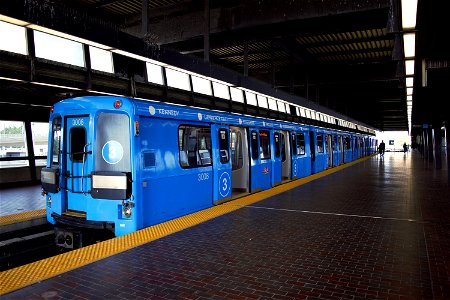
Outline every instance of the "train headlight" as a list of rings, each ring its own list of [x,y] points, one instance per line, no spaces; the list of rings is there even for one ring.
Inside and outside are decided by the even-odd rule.
[[[126,218],[130,218],[132,213],[132,210],[130,206],[127,206],[123,207],[123,213]]]
[[[130,201],[131,202],[127,202],[123,201],[122,204],[122,212],[123,214],[126,218],[130,218],[132,214],[132,208],[134,207],[134,203]]]
[[[47,206],[51,207],[51,205],[52,201],[51,196],[47,196]]]

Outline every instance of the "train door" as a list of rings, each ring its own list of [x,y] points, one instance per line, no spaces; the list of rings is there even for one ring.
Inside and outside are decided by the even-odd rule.
[[[338,140],[336,135],[334,134],[332,137],[332,141],[333,159],[333,167],[338,166],[339,164],[339,158],[340,160],[339,151]]]
[[[246,129],[241,127],[230,127],[230,145],[231,153],[232,175],[232,197],[235,198],[250,192],[250,166],[249,149],[247,133]]]
[[[65,118],[65,143],[64,147],[65,159],[64,158],[65,167],[63,167],[65,180],[66,200],[66,210],[86,213],[87,205],[87,199],[86,194],[90,189],[90,181],[88,182],[88,176],[92,167],[92,155],[91,146],[89,141],[93,139],[89,136],[89,115],[81,115],[83,116],[69,117]]]
[[[274,155],[272,157],[272,186],[275,186],[281,184],[282,178],[282,168],[281,147],[281,133],[277,131],[273,131],[272,134],[273,143],[271,148]]]
[[[315,134],[313,130],[309,131],[309,141],[311,160],[311,172],[312,174],[315,173],[315,167],[316,153],[316,149],[315,144],[316,146],[315,139]]]
[[[309,133],[305,131],[303,132],[297,132],[295,140],[293,135],[292,144],[292,148],[296,147],[296,151],[293,150],[293,155],[297,159],[293,158],[292,170],[293,178],[297,177],[299,178],[311,175],[311,169],[310,152],[308,148],[309,146],[309,137],[308,139]]]
[[[339,141],[340,157],[340,164],[343,164],[345,161],[344,143],[343,137],[341,134],[339,137]]]
[[[326,137],[326,143],[327,161],[327,165],[329,168],[333,167],[333,157],[332,140],[332,136],[329,134],[327,134]]]
[[[361,139],[361,157],[365,157],[366,155],[365,143],[365,139],[363,136]]]
[[[271,167],[270,136],[270,131],[261,129],[253,128],[249,128],[250,134],[249,136],[250,140],[250,151],[251,155],[250,164],[251,168],[250,191],[255,192],[271,188],[271,173],[272,165]]]
[[[282,170],[281,174],[282,178],[282,181],[286,181],[291,180],[292,176],[292,161],[291,150],[290,135],[288,131],[282,131],[280,132],[281,140],[281,156]]]
[[[230,151],[230,130],[228,126],[212,125],[211,128],[211,134],[214,154],[213,165],[213,199],[215,205],[231,199],[232,193],[232,167]]]

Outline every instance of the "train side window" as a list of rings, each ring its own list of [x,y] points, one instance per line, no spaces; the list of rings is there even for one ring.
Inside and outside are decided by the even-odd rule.
[[[322,153],[324,152],[323,135],[317,135],[317,149],[318,153]]]
[[[229,145],[229,139],[228,130],[226,129],[220,128],[222,129],[219,129],[219,144],[220,162],[223,164],[225,164],[229,162],[229,149],[228,151]]]
[[[305,155],[305,138],[304,133],[297,133],[297,151],[299,155]]]
[[[336,150],[336,146],[337,140],[336,136],[333,136],[332,141],[332,150],[335,151]]]
[[[211,139],[210,128],[203,127],[185,126],[180,126],[178,131],[179,135],[179,154],[180,164],[182,168],[193,168],[212,165],[211,154]]]
[[[290,148],[292,148],[292,153],[293,155],[297,155],[297,147],[296,134],[294,133],[292,133],[292,145],[294,145]]]
[[[350,150],[352,148],[351,145],[350,139],[349,137],[345,137],[345,149]]]
[[[280,139],[279,134],[277,131],[275,134],[274,132],[274,137],[275,153],[275,157],[280,157]]]
[[[59,165],[60,161],[61,138],[61,117],[60,117],[53,119],[52,128],[52,151],[51,149],[52,157],[52,161],[51,165]]]
[[[231,141],[230,146],[231,150],[232,170],[236,170],[242,168],[243,164],[243,159],[242,140],[242,136],[240,131],[235,131],[237,132],[231,132]],[[257,158],[257,153],[256,156]]]
[[[86,131],[84,127],[73,127],[70,131],[70,157],[73,162],[82,162],[83,160],[83,155],[84,147],[86,144]]]
[[[286,143],[285,136],[283,133],[281,136],[281,150],[282,162],[285,162],[286,160]]]
[[[251,134],[251,140],[252,154],[252,158],[253,160],[257,160],[259,156],[258,139],[258,135],[256,131],[252,131]]]
[[[269,131],[264,130],[260,130],[259,134],[260,138],[260,145],[261,149],[260,156],[262,160],[265,160],[270,159],[271,154],[270,153],[270,140]]]

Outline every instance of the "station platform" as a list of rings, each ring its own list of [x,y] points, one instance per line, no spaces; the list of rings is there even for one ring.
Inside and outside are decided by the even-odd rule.
[[[416,153],[386,153],[383,159],[377,156],[361,160],[265,191],[114,239],[0,273],[2,299],[336,299],[450,299],[450,192],[447,179],[447,170],[436,170]]]
[[[41,194],[41,185],[31,185],[33,186],[18,187],[2,189],[0,191],[0,234],[40,225],[47,223],[45,216],[45,198]]]
[[[0,216],[6,216],[25,212],[35,210],[40,210],[45,208],[45,198],[41,194],[41,185],[34,185],[30,186],[0,189]]]

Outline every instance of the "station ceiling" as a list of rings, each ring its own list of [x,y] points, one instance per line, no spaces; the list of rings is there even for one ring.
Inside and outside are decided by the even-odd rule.
[[[80,24],[94,21],[102,26],[94,33],[87,34],[92,39],[104,40],[106,32],[117,32],[129,34],[141,40],[148,46],[172,49],[187,56],[194,56],[266,83],[276,89],[298,96],[336,111],[383,131],[396,130],[408,130],[404,57],[401,20],[401,0],[291,0],[287,1],[263,0],[70,0],[51,1],[21,0],[14,1],[21,12],[6,7],[7,1],[1,1],[0,14],[12,13],[16,17],[24,17],[61,31],[84,34]],[[444,104],[449,98],[445,88],[450,81],[450,48],[443,37],[448,36],[448,1],[437,2],[418,0],[418,6],[412,124],[413,130],[427,123],[437,125],[450,118]],[[42,90],[42,97],[50,96],[48,90]],[[48,9],[56,6],[64,8],[56,10]]]

